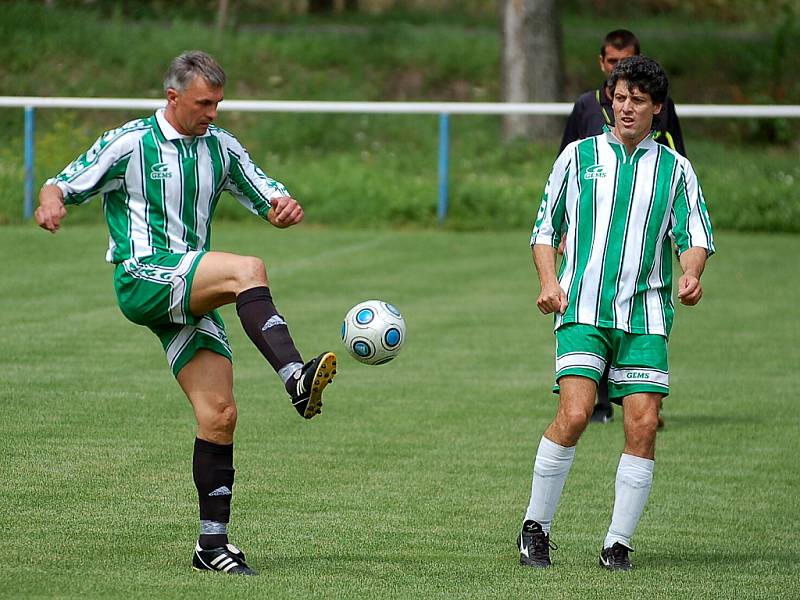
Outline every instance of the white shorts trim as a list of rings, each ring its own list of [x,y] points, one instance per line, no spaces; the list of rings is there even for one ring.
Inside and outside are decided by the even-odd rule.
[[[619,385],[627,385],[650,384],[657,385],[665,387],[669,387],[669,373],[661,370],[646,368],[617,368],[611,367],[609,371],[609,381],[614,384]]]
[[[556,374],[560,373],[563,370],[569,368],[586,368],[594,370],[602,375],[606,365],[606,359],[602,356],[586,352],[570,352],[556,357]]]

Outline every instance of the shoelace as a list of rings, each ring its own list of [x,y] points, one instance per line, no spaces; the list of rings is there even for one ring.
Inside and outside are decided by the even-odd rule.
[[[615,562],[626,562],[628,559],[628,549],[624,546],[620,544],[616,544],[612,547],[610,552],[611,556]]]
[[[534,555],[542,555],[546,553],[548,548],[555,550],[558,550],[558,546],[553,542],[550,539],[546,534],[539,532],[534,532],[532,539],[532,544]]]

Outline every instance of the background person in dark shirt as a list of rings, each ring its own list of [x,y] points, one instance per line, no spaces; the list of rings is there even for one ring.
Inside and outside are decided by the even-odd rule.
[[[601,134],[605,125],[613,129],[614,119],[611,95],[607,83],[613,69],[619,61],[625,58],[640,54],[640,43],[635,34],[628,30],[618,29],[607,34],[603,41],[598,59],[600,68],[605,74],[606,80],[599,89],[585,92],[578,98],[568,119],[560,146],[559,155],[570,142]],[[668,95],[663,105],[661,112],[653,119],[654,139],[678,152],[685,157],[686,153],[681,132],[680,125],[673,102]],[[598,386],[597,401],[591,418],[592,422],[609,423],[613,418],[613,408],[608,397],[608,388],[607,373],[604,373]],[[659,427],[663,427],[664,421],[659,413]]]
[[[578,98],[568,119],[560,146],[559,153],[572,141],[600,134],[605,126],[613,127],[614,121],[611,97],[605,81],[600,88],[586,92]],[[608,33],[603,41],[598,59],[599,65],[607,80],[616,64],[624,58],[640,54],[640,44],[638,38],[628,30],[620,29]],[[660,115],[657,115],[653,123],[656,141],[670,147],[686,157],[679,121],[671,98],[667,97]]]

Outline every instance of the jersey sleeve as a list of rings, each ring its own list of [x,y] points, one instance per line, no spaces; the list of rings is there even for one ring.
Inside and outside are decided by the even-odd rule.
[[[678,172],[678,180],[675,187],[674,201],[670,217],[670,234],[680,254],[693,247],[704,247],[710,257],[715,252],[712,229],[710,220],[702,190],[696,175],[689,161],[684,159]]]
[[[265,219],[270,208],[272,198],[290,195],[283,184],[267,176],[252,160],[246,149],[232,136],[227,136],[227,150],[230,161],[229,174],[224,188],[232,194],[247,209]]]
[[[129,158],[135,145],[132,141],[136,134],[130,131],[138,124],[134,122],[115,130],[107,131],[97,139],[91,147],[63,169],[58,175],[47,180],[44,184],[58,186],[63,194],[65,204],[79,205],[89,201],[94,196],[116,189],[122,185]]]
[[[554,165],[544,189],[530,241],[531,247],[535,244],[558,246],[565,228],[567,187],[572,165],[572,159],[574,144],[570,144],[559,156]]]

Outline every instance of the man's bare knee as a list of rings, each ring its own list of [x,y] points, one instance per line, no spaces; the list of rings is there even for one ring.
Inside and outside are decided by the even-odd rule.
[[[215,443],[224,444],[232,443],[234,433],[237,420],[237,411],[235,405],[229,405],[217,411],[204,415],[203,419],[198,421],[198,429],[202,437]]]
[[[240,256],[236,262],[235,268],[231,274],[234,280],[235,292],[237,295],[244,291],[255,287],[259,287],[269,285],[267,278],[267,268],[264,264],[264,261],[254,256]]]
[[[238,289],[237,293],[250,288],[268,285],[268,281],[265,264],[260,258],[250,256],[240,257],[238,261],[235,275]]]
[[[591,411],[587,412],[583,407],[573,405],[564,409],[562,412],[562,421],[564,426],[570,434],[572,436],[578,437],[585,430],[591,416]]]
[[[654,439],[656,435],[658,426],[658,417],[657,413],[653,413],[647,412],[628,419],[625,426],[626,434],[629,438],[646,439]]]
[[[218,412],[216,419],[216,425],[217,429],[223,432],[232,434],[234,432],[238,417],[238,412],[235,405],[227,405]]]
[[[646,458],[653,458],[658,425],[658,416],[656,411],[652,413],[648,411],[634,416],[626,416],[625,429],[625,451],[636,456],[640,456]]]

